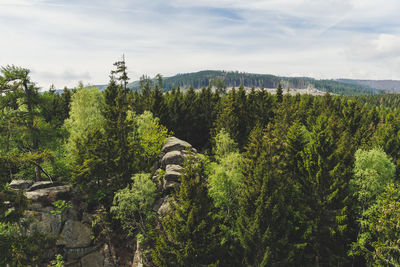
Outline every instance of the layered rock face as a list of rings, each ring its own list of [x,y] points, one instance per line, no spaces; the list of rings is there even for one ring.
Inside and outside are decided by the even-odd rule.
[[[49,252],[49,258],[54,259],[54,254],[60,254],[64,256],[65,266],[84,267],[97,267],[113,266],[110,253],[107,245],[102,243],[98,244],[94,244],[92,237],[91,222],[91,214],[87,213],[87,200],[83,194],[73,189],[71,185],[64,185],[55,182],[43,181],[34,183],[26,180],[15,180],[10,183],[10,187],[14,190],[23,190],[31,203],[30,209],[26,211],[26,216],[33,216],[33,222],[30,227],[35,228],[40,231],[56,238],[56,246],[53,250]],[[56,201],[64,201],[65,209],[61,212],[54,212],[58,209],[52,204]]]
[[[54,254],[62,254],[65,262],[65,266],[76,267],[109,267],[113,266],[113,259],[107,244],[101,242],[97,243],[93,242],[91,225],[92,219],[92,214],[88,213],[86,196],[70,185],[64,185],[60,183],[47,181],[35,182],[28,180],[15,180],[10,183],[10,189],[24,191],[27,198],[31,200],[30,209],[26,211],[26,216],[30,216],[34,219],[31,226],[56,238],[56,247],[49,254],[49,260],[54,258]],[[169,137],[166,141],[162,148],[162,152],[159,161],[155,164],[153,176],[153,180],[157,182],[161,197],[154,205],[154,209],[160,217],[170,210],[169,203],[169,197],[176,186],[179,186],[179,182],[185,159],[190,155],[194,155],[198,152],[188,143],[175,137]],[[138,243],[132,266],[136,267],[143,266],[140,251],[140,245]],[[63,212],[58,213],[54,212],[57,208],[53,205],[57,201],[64,201],[64,204],[68,205]]]
[[[153,181],[158,182],[158,187],[161,193],[161,198],[154,204],[154,210],[157,211],[158,216],[162,216],[166,213],[170,211],[169,200],[173,189],[181,184],[179,182],[185,159],[190,156],[195,156],[197,152],[188,142],[179,139],[175,137],[169,137],[163,146],[159,161],[155,164],[155,171],[152,177]],[[140,244],[137,244],[137,248],[134,257],[133,267],[143,267],[143,265],[141,257]]]
[[[179,180],[185,159],[190,155],[194,155],[198,152],[188,143],[175,137],[169,137],[166,141],[162,148],[160,159],[156,166],[156,170],[153,175],[153,180],[160,182],[159,188],[162,193],[162,198],[158,202],[158,206],[156,205],[157,214],[161,215],[168,210],[168,198],[172,191],[175,186],[179,186]]]

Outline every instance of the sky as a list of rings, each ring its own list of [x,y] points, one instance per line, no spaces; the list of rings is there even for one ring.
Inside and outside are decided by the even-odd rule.
[[[159,73],[166,77],[181,73],[194,72],[202,70],[227,70],[288,76],[305,76],[321,79],[330,78],[379,79],[400,79],[400,1],[394,0],[150,0],[0,0],[0,66],[13,65],[30,68],[32,80],[45,90],[53,83],[57,88],[74,87],[81,81],[85,84],[107,84],[114,62],[121,59],[124,54],[131,81],[137,80],[144,74],[153,77]]]

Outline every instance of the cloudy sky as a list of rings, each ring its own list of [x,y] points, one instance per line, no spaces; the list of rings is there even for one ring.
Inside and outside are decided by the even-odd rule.
[[[165,76],[208,69],[221,70],[235,70],[254,73],[265,73],[286,76],[308,76],[320,78],[400,79],[400,1],[396,0],[150,0],[0,0],[0,66],[11,64],[30,68],[32,79],[45,89],[53,82],[57,88],[75,86],[81,79],[84,83],[99,84],[107,83],[112,64],[125,54],[131,80],[136,80],[143,74],[153,76],[159,73]]]

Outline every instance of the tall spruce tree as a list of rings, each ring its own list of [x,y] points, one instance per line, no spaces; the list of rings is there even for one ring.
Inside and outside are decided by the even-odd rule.
[[[172,197],[172,199],[169,203],[171,207],[171,212],[168,212],[161,220],[162,229],[155,241],[155,246],[152,253],[154,262],[156,266],[206,266],[212,264],[217,263],[219,250],[219,240],[220,236],[217,225],[214,221],[212,200],[208,195],[207,185],[203,161],[197,158],[192,157],[187,160],[180,180],[181,184]]]
[[[304,176],[298,180],[304,205],[307,209],[303,211],[307,225],[304,235],[304,242],[307,244],[305,253],[302,262],[319,266],[337,265],[341,266],[349,263],[349,259],[346,252],[349,248],[350,243],[348,240],[351,236],[346,236],[348,229],[348,184],[351,177],[345,167],[347,157],[344,150],[339,150],[337,146],[339,142],[333,138],[332,126],[324,115],[318,116],[318,118],[311,135],[310,143],[306,146],[303,157],[304,171]]]
[[[279,82],[276,92],[276,98],[278,103],[281,103],[283,100],[283,90],[281,85]]]
[[[237,228],[240,244],[243,249],[243,260],[242,264],[246,266],[286,266],[293,265],[295,256],[294,244],[290,242],[290,232],[294,231],[292,223],[290,219],[292,209],[290,195],[292,185],[288,182],[287,175],[284,174],[283,146],[282,141],[273,131],[270,127],[265,134],[260,128],[256,129],[251,133],[250,140],[245,156],[244,178],[239,199],[239,213],[237,221]]]

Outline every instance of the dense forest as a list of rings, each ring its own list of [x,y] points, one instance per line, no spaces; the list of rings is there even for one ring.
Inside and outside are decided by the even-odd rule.
[[[164,78],[161,87],[164,90],[169,91],[175,88],[187,89],[191,87],[195,89],[212,86],[222,91],[228,88],[242,86],[250,88],[252,87],[277,88],[280,83],[285,89],[290,88],[305,89],[311,87],[326,92],[343,95],[372,94],[382,93],[385,91],[367,85],[350,82],[352,80],[331,80],[323,79],[319,80],[305,77],[282,77],[265,74],[256,74],[240,72],[226,71],[216,71],[209,70],[192,73],[178,74],[174,76]],[[140,90],[141,86],[140,80],[128,84],[129,87]],[[160,75],[150,81],[157,82]],[[150,79],[147,77],[142,77],[144,79]]]
[[[396,266],[400,264],[400,195],[399,186],[400,164],[400,115],[398,95],[337,96],[327,93],[323,96],[285,94],[280,86],[275,95],[267,93],[260,85],[246,93],[247,80],[235,80],[235,87],[227,93],[212,89],[208,81],[201,82],[183,91],[176,85],[170,88],[160,76],[155,79],[141,78],[138,90],[130,90],[125,61],[117,61],[111,73],[109,83],[104,91],[81,84],[72,90],[65,89],[60,95],[53,90],[42,93],[29,76],[29,70],[13,66],[1,67],[0,82],[0,266],[45,265],[44,250],[55,245],[51,235],[30,229],[26,212],[30,204],[23,193],[10,189],[10,181],[18,179],[49,180],[71,185],[88,195],[88,209],[98,212],[92,223],[95,238],[105,238],[112,249],[124,244],[132,254],[136,242],[140,243],[144,266]],[[159,180],[154,179],[153,172],[165,141],[168,136],[175,136],[190,143],[198,152],[198,156],[188,156],[179,181],[180,185],[173,188],[170,202],[171,212],[159,217],[152,208],[160,192]],[[54,266],[63,266],[62,254],[53,260]],[[279,81],[267,85],[265,81],[257,80],[267,86],[279,86]],[[203,87],[199,92],[193,87]]]

